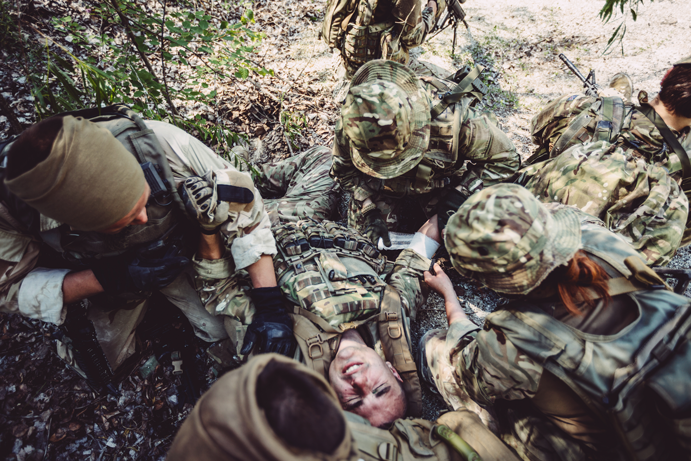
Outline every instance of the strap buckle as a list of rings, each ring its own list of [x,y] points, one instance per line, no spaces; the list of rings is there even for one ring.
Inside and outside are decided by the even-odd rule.
[[[324,356],[324,352],[321,343],[323,342],[320,335],[317,335],[307,339],[306,344],[307,342],[307,350],[309,358],[313,360],[320,358]],[[313,347],[318,351],[318,355],[313,353]]]

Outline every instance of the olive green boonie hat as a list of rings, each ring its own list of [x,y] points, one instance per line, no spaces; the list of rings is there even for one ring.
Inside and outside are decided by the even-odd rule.
[[[499,184],[485,189],[471,196],[449,220],[446,232],[445,243],[453,265],[462,274],[476,279],[498,292],[509,294],[526,294],[538,286],[553,269],[568,262],[580,247],[581,235],[579,219],[575,211],[569,207],[551,211],[540,202],[524,187],[512,184]]]
[[[344,132],[350,141],[351,155],[354,165],[365,174],[382,179],[394,178],[411,170],[419,163],[428,147],[430,138],[430,108],[419,80],[412,71],[397,62],[382,60],[375,60],[367,63],[360,68],[351,81],[350,88],[341,109],[341,121]]]

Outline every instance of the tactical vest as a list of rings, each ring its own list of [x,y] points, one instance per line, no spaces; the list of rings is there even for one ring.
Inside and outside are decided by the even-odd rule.
[[[485,330],[498,327],[513,344],[570,387],[598,418],[619,437],[623,460],[681,459],[681,452],[691,453],[691,446],[682,446],[691,440],[691,375],[691,348],[687,341],[691,331],[691,303],[689,299],[663,289],[665,284],[652,270],[648,268],[625,242],[606,230],[592,224],[583,226],[582,248],[585,252],[603,259],[623,275],[609,280],[610,295],[627,295],[638,307],[640,315],[634,322],[612,335],[596,335],[584,333],[556,320],[537,304],[530,304],[530,300],[521,300],[487,316]]]
[[[524,163],[533,164],[557,156],[572,146],[590,141],[606,141],[614,143],[623,126],[629,126],[631,118],[631,105],[625,105],[622,99],[618,97],[585,98],[575,106],[573,102],[580,95],[573,95],[566,98],[559,98],[553,101],[534,118],[531,123],[531,134],[534,142],[540,146],[536,152]],[[555,133],[561,133],[557,138],[553,137]]]
[[[405,174],[390,179],[364,178],[369,188],[386,196],[398,198],[411,195],[420,195],[444,188],[456,186],[465,170],[461,168],[465,160],[459,152],[459,140],[462,123],[466,120],[469,110],[481,101],[487,90],[480,77],[484,67],[478,65],[473,68],[465,67],[452,76],[456,81],[427,77],[419,78],[436,89],[431,106],[430,143],[421,160],[417,166]]]
[[[392,428],[388,430],[373,427],[363,418],[348,412],[344,413],[358,452],[358,459],[364,461],[407,461],[411,460],[448,461],[466,459],[489,461],[515,461],[519,460],[509,450],[482,422],[478,416],[468,410],[462,410],[445,413],[435,422],[419,419],[397,419]],[[481,458],[461,456],[452,444],[457,441],[457,437],[469,445]],[[442,425],[449,429],[451,434],[445,438],[439,437],[437,431]]]
[[[384,354],[401,376],[408,401],[409,414],[415,416],[421,412],[421,391],[416,367],[411,352],[407,318],[397,291],[386,284],[382,278],[387,272],[387,261],[366,237],[351,229],[332,222],[317,223],[311,220],[303,220],[296,223],[287,223],[274,230],[279,253],[273,260],[279,287],[293,306],[294,333],[299,344],[302,357],[307,365],[328,379],[329,366],[334,357],[341,334],[350,329],[376,327]]]
[[[2,199],[10,211],[30,232],[63,257],[68,264],[76,268],[110,257],[119,255],[134,247],[164,238],[171,238],[171,230],[175,224],[181,222],[179,214],[184,208],[176,190],[172,173],[166,155],[155,134],[134,111],[124,105],[116,105],[103,108],[88,109],[61,114],[85,118],[109,130],[141,164],[147,182],[151,189],[151,196],[146,206],[148,218],[146,225],[127,227],[117,234],[109,235],[92,232],[73,231],[67,226],[42,215],[12,194],[4,185],[6,157],[11,142],[5,145],[1,154],[0,177]],[[99,184],[94,184],[93,189],[97,190]]]

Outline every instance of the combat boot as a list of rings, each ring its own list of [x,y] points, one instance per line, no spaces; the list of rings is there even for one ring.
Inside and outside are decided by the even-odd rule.
[[[614,75],[610,81],[609,88],[612,88],[621,94],[623,100],[625,104],[631,104],[631,97],[633,93],[633,83],[631,79],[628,74],[622,72]]]

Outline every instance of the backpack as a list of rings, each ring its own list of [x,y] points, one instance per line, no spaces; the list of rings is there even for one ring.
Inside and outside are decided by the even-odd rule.
[[[335,354],[340,335],[349,329],[364,328],[377,328],[384,354],[401,376],[408,401],[408,414],[415,416],[421,413],[421,390],[416,366],[412,357],[406,314],[402,308],[400,294],[381,279],[390,271],[391,266],[366,237],[354,230],[333,222],[319,223],[313,220],[302,220],[295,223],[288,223],[274,229],[278,252],[274,263],[278,284],[291,304],[294,331],[303,359],[307,366],[328,378],[329,366]]]
[[[630,104],[625,106],[623,100],[618,97],[594,97],[582,95],[563,96],[552,101],[536,116],[531,120],[531,133],[533,142],[539,146],[536,152],[524,163],[533,164],[557,156],[574,145],[590,141],[603,141],[614,142],[618,136],[625,121],[630,124],[631,108]]]
[[[522,301],[487,316],[485,330],[497,327],[519,348],[570,387],[604,424],[612,429],[620,444],[619,451],[629,460],[681,459],[682,452],[687,459],[691,452],[691,345],[687,342],[691,335],[691,300],[664,289],[664,282],[635,255],[619,259],[623,243],[612,234],[594,230],[583,234],[583,250],[604,259],[625,276],[609,280],[610,295],[628,295],[640,309],[639,318],[616,334],[601,336],[584,333],[557,321],[537,304]]]

